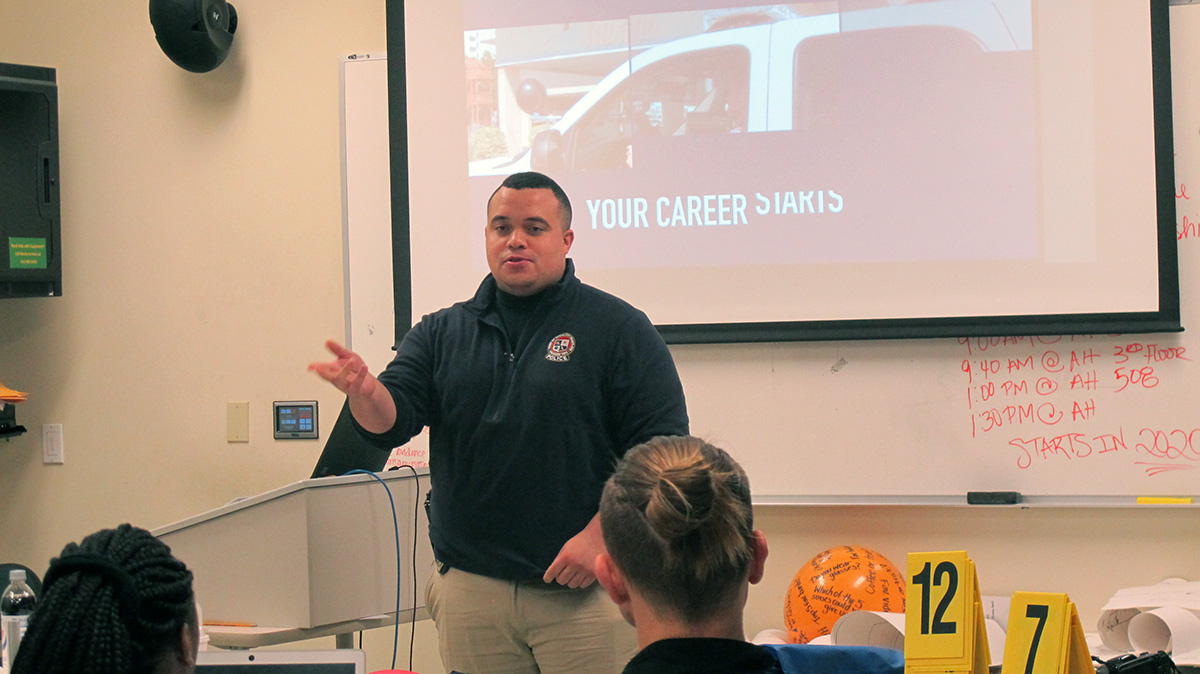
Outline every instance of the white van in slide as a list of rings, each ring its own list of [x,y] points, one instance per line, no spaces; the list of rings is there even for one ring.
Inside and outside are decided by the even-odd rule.
[[[475,161],[470,166],[470,175],[507,174],[523,170],[551,171],[632,167],[637,144],[643,139],[718,134],[816,129],[872,106],[890,105],[884,94],[918,98],[959,85],[968,87],[988,71],[985,54],[1032,49],[1031,0],[934,0],[822,15],[777,20],[697,34],[659,45],[636,55],[603,78],[548,129],[535,136],[531,148],[514,157]]]

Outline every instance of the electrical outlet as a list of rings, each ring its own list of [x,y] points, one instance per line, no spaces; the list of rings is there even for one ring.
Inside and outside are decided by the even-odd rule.
[[[43,464],[64,464],[65,460],[64,455],[63,430],[62,424],[46,424],[42,426]]]

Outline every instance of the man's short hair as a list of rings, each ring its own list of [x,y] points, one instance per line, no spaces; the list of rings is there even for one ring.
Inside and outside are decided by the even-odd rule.
[[[569,199],[564,191],[553,179],[539,172],[529,171],[516,173],[508,176],[492,194],[488,201],[489,208],[492,197],[502,188],[517,190],[528,189],[547,189],[551,191],[559,202],[564,231],[571,229],[572,209]]]

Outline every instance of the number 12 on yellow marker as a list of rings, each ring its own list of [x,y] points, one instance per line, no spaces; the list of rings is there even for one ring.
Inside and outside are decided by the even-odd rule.
[[[1015,592],[1012,598],[1006,635],[1002,674],[1090,674],[1094,672],[1081,625],[1075,606],[1064,593]]]
[[[978,583],[974,564],[963,551],[908,554],[907,566],[906,614],[905,625],[905,651],[906,671],[912,674],[923,674],[937,672],[987,672],[989,657]]]

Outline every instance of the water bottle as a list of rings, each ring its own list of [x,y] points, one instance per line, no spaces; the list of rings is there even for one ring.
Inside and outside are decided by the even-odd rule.
[[[0,654],[2,658],[0,666],[5,673],[10,672],[21,641],[27,628],[29,616],[35,608],[36,597],[26,582],[26,572],[22,569],[15,569],[10,571],[8,586],[0,597]]]

